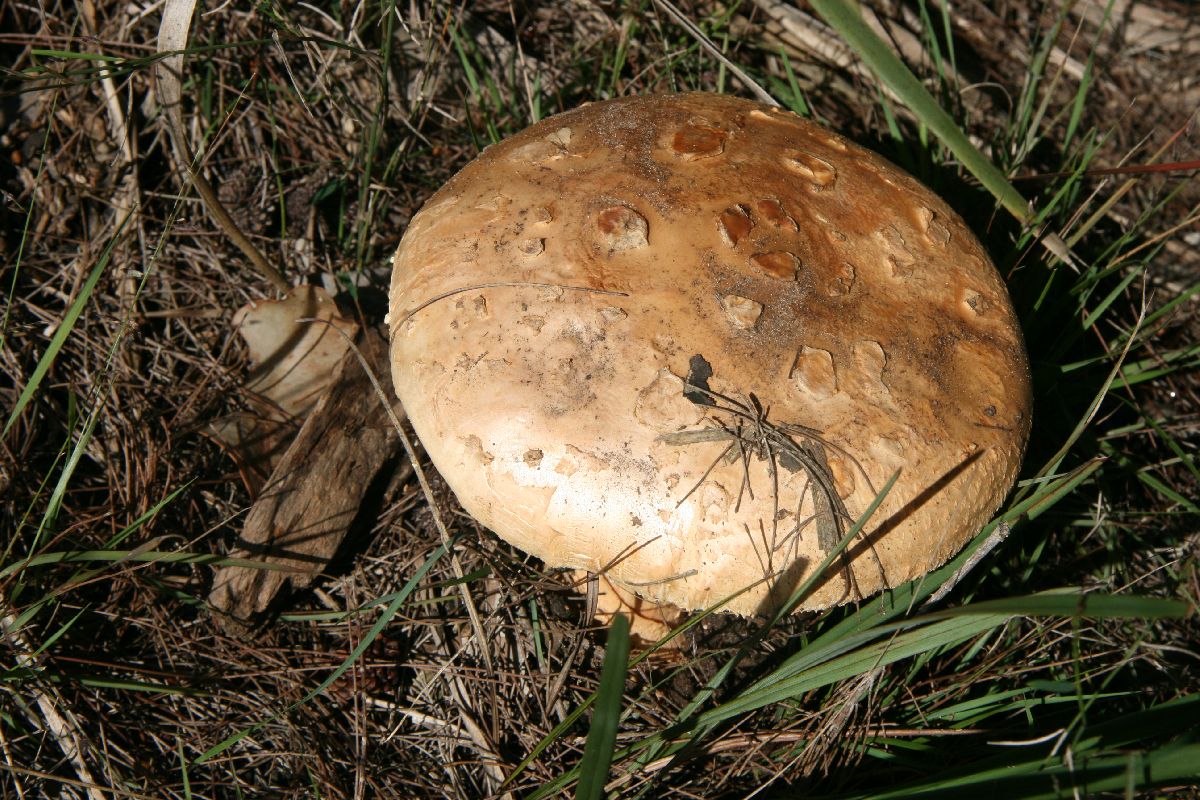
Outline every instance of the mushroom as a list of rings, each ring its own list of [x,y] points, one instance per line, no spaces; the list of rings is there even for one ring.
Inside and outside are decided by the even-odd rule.
[[[866,526],[798,605],[812,610],[859,599],[924,574],[952,557],[995,511],[1015,479],[1030,427],[1030,384],[1023,339],[1003,282],[965,223],[931,191],[880,157],[790,112],[732,97],[691,93],[624,98],[591,104],[545,120],[484,151],[434,195],[412,220],[395,257],[390,297],[391,355],[395,388],[424,447],[467,511],[502,538],[552,566],[600,572],[617,588],[655,602],[752,614],[775,610],[834,550],[894,474],[900,475]]]

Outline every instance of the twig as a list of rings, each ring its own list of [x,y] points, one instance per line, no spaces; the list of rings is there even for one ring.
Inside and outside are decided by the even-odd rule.
[[[802,469],[813,485],[813,495],[819,548],[826,553],[839,541],[845,529],[845,520],[853,521],[833,484],[833,477],[823,450],[828,444],[818,432],[803,426],[771,423],[753,395],[744,403],[688,382],[685,386],[685,398],[689,392],[704,395],[707,399],[702,405],[733,416],[733,425],[719,423],[715,426],[666,434],[659,437],[659,441],[678,446],[710,441],[726,441],[728,445],[694,486],[685,494],[683,501],[692,494],[722,460],[739,457],[743,463],[743,490],[749,491],[749,462],[752,457],[768,462],[768,469],[774,476],[777,462],[792,473]]]
[[[501,768],[504,762],[496,753],[480,726],[460,707],[460,711],[463,721],[462,725],[378,698],[367,696],[365,700],[366,704],[379,709],[401,714],[413,722],[426,728],[446,730],[462,741],[473,743],[480,753],[482,767],[498,787],[503,782],[504,774]],[[383,741],[390,739],[394,734],[389,734]],[[502,797],[511,797],[511,793],[505,793]]]
[[[17,775],[16,768],[9,745],[4,726],[0,726],[0,748],[3,752],[6,765],[10,773],[14,775],[14,781],[13,786],[15,790],[18,800],[25,800],[26,796],[25,789],[19,780],[15,779],[15,775]]]

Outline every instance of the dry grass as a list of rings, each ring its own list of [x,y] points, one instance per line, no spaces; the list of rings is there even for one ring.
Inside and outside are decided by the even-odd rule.
[[[584,728],[559,736],[507,787],[499,782],[596,689],[604,650],[569,584],[476,527],[436,483],[483,627],[481,642],[461,600],[449,559],[437,559],[391,625],[326,693],[297,703],[350,655],[377,617],[356,609],[401,590],[441,543],[425,499],[411,480],[395,490],[313,590],[286,599],[282,614],[247,639],[225,634],[203,606],[212,571],[204,564],[135,562],[31,567],[0,578],[0,618],[22,613],[50,593],[20,635],[0,640],[0,797],[88,796],[91,779],[110,797],[474,797],[529,793],[580,761]],[[97,0],[35,6],[0,0],[0,281],[5,291],[0,407],[11,408],[109,242],[111,260],[38,392],[0,444],[0,569],[36,552],[101,550],[133,521],[150,514],[121,546],[203,553],[226,552],[252,499],[207,426],[240,408],[245,355],[228,322],[236,308],[273,290],[213,223],[174,155],[153,84],[159,7]],[[202,169],[238,225],[291,282],[326,283],[369,322],[381,318],[388,257],[422,200],[493,138],[584,101],[620,94],[692,88],[743,90],[650,2],[489,2],[376,5],[222,5],[203,10],[194,26],[182,112]],[[934,750],[945,764],[966,763],[1009,729],[992,721],[957,729],[938,713],[993,687],[1021,687],[1075,673],[1112,692],[1140,687],[1152,701],[1196,692],[1195,616],[1142,629],[1130,624],[1027,619],[985,638],[739,717],[676,761],[659,760],[613,790],[679,797],[747,796],[759,787],[874,792],[921,772],[909,759]],[[1118,3],[1116,20],[1102,26],[1095,2],[1070,13],[1047,58],[1064,76],[1034,93],[1053,113],[1030,139],[1012,136],[1038,35],[1053,23],[1053,8],[1013,2],[955,4],[956,71],[939,73],[923,46],[919,3],[883,2],[878,22],[998,163],[1026,172],[1059,170],[1078,79],[1096,40],[1094,83],[1074,133],[1097,132],[1095,165],[1141,161],[1181,130],[1160,161],[1194,159],[1199,139],[1189,116],[1200,98],[1200,39],[1180,3]],[[1114,467],[1011,543],[990,568],[1003,577],[983,595],[1071,584],[1200,600],[1194,521],[1171,496],[1137,477],[1148,470],[1177,497],[1197,499],[1190,459],[1200,436],[1200,397],[1195,370],[1180,370],[1121,391],[1087,439]],[[778,3],[678,3],[737,62],[786,90],[789,67],[815,115],[910,167],[958,206],[1019,277],[1040,256],[1012,249],[1013,231],[968,184],[913,140],[913,120],[881,103],[875,86],[819,27],[804,43],[772,13]],[[632,670],[618,746],[666,729],[752,627],[714,616],[695,629],[682,656],[646,659]],[[1176,175],[1149,175],[1125,192],[1078,247],[1095,254],[1133,227],[1126,251],[1191,214],[1200,192]],[[1189,288],[1199,265],[1195,225],[1144,254],[1156,307]],[[713,699],[729,697],[791,653],[823,621],[806,617],[779,625]],[[1139,359],[1178,352],[1200,339],[1191,305],[1167,316]],[[38,531],[67,457],[92,414],[96,423],[51,524]],[[1114,301],[1114,330],[1133,321],[1141,298],[1136,283]],[[1045,420],[1078,412],[1075,397],[1048,392],[1038,398]],[[1056,431],[1047,424],[1031,459],[1057,447]],[[1101,353],[1108,342],[1099,334],[1070,352]],[[236,733],[245,735],[208,761],[196,759]]]

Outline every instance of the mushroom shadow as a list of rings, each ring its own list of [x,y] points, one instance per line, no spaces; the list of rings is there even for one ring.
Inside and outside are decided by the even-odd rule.
[[[854,594],[854,577],[852,572],[854,563],[921,508],[979,460],[987,449],[981,449],[969,455],[942,475],[872,530],[864,533],[846,549],[841,558],[843,568],[837,571],[831,570],[819,578],[811,590],[815,592],[837,577],[847,582],[845,594]],[[883,568],[881,561],[877,557],[871,560],[880,571],[883,579],[883,585],[889,589],[895,588]],[[861,595],[854,599],[863,599]]]
[[[775,577],[769,580],[769,586],[767,594],[756,608],[756,614],[766,616],[772,615],[786,603],[804,579],[810,564],[809,559],[799,556],[792,564],[776,573]]]

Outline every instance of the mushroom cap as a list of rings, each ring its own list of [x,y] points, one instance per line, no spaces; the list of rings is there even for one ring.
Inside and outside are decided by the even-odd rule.
[[[438,191],[413,218],[395,257],[390,299],[392,372],[397,392],[430,457],[468,512],[507,541],[553,566],[597,571],[640,596],[688,609],[707,608],[740,591],[723,609],[745,614],[771,611],[809,577],[897,470],[900,476],[870,521],[803,600],[800,608],[823,608],[893,587],[943,564],[989,519],[1012,485],[1028,438],[1031,399],[1024,343],[1003,282],[965,223],[931,191],[879,156],[787,111],[731,97],[691,92],[597,102],[544,120],[486,150]]]

